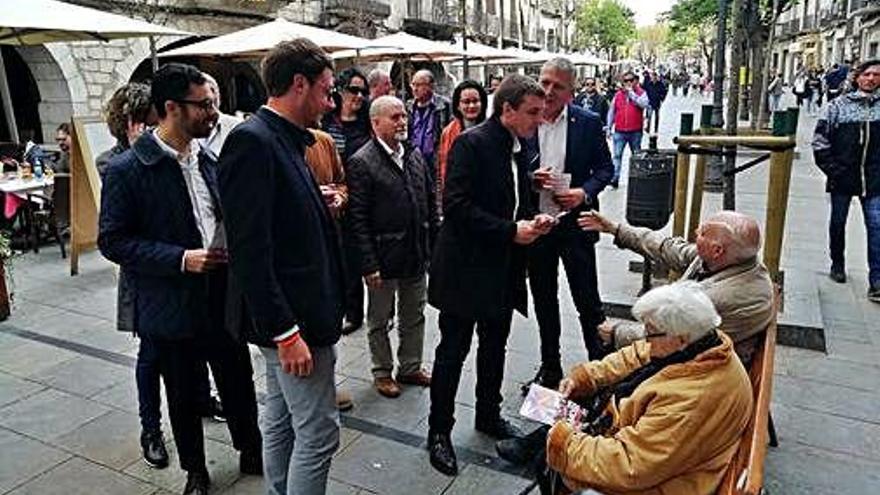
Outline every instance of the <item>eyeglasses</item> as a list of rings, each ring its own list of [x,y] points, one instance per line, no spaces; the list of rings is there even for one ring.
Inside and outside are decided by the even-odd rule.
[[[623,80],[625,81],[623,82],[633,82],[636,80],[632,78],[627,78]]]
[[[359,94],[363,96],[366,96],[369,92],[368,88],[364,87],[356,86],[348,86],[344,89],[348,92],[352,94]]]
[[[217,109],[213,99],[207,98],[203,100],[188,100],[184,99],[172,100],[180,104],[187,105],[191,105],[201,109],[207,112],[213,110]]]
[[[584,86],[595,86],[595,83],[590,82],[588,82],[584,84],[586,85]]]

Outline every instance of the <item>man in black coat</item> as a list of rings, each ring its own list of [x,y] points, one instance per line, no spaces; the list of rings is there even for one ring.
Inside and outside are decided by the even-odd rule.
[[[567,59],[557,58],[544,63],[539,80],[546,94],[543,122],[539,128],[537,142],[541,157],[533,165],[535,181],[541,196],[537,203],[540,213],[555,214],[564,213],[559,225],[535,243],[529,250],[529,280],[541,337],[541,367],[534,381],[554,390],[563,376],[560,353],[561,326],[558,296],[558,265],[562,260],[571,295],[578,312],[583,337],[590,360],[600,359],[606,354],[596,327],[605,320],[598,288],[595,246],[599,236],[594,232],[584,232],[576,223],[579,212],[599,208],[598,195],[613,178],[614,170],[602,125],[597,117],[571,103],[575,75],[573,66]],[[550,185],[553,179],[564,175],[571,182],[555,188]]]
[[[526,258],[525,247],[550,230],[556,219],[545,215],[533,216],[527,172],[529,158],[521,147],[520,138],[533,136],[542,119],[544,90],[533,80],[516,74],[506,77],[495,94],[493,117],[460,135],[452,147],[444,196],[444,221],[436,244],[430,272],[429,302],[440,310],[439,321],[441,339],[436,349],[432,379],[428,442],[431,463],[437,470],[450,475],[457,473],[457,460],[449,437],[454,422],[454,403],[463,363],[469,351],[473,330],[476,325],[479,342],[477,359],[476,412],[476,429],[499,439],[517,436],[520,432],[500,416],[500,410],[505,351],[513,310],[526,314],[527,298],[525,278]]]
[[[258,345],[266,360],[267,397],[262,418],[266,486],[268,495],[324,494],[331,459],[339,444],[339,421],[335,401],[334,369],[336,360],[335,345],[340,336],[343,312],[344,284],[341,248],[332,215],[304,158],[304,148],[315,141],[308,128],[317,126],[323,114],[332,108],[333,62],[315,43],[302,38],[277,44],[262,61],[262,77],[269,96],[268,103],[230,133],[222,149],[220,161],[220,193],[227,230],[231,271],[229,308],[231,326],[241,329],[248,342]]]
[[[668,85],[660,75],[654,70],[650,70],[644,81],[643,88],[648,95],[649,105],[646,109],[645,122],[645,132],[650,132],[652,117],[654,122],[654,133],[659,132],[659,125],[660,111],[662,104],[668,93]]]
[[[250,357],[246,345],[235,341],[223,329],[227,270],[224,230],[216,192],[216,161],[195,141],[208,135],[217,115],[209,86],[200,71],[191,66],[170,63],[158,71],[152,83],[151,97],[160,120],[157,130],[140,135],[131,148],[111,160],[103,184],[98,243],[103,255],[119,265],[126,284],[121,290],[131,291],[134,331],[154,350],[165,386],[170,419],[181,467],[188,473],[184,494],[207,495],[210,482],[206,467],[202,426],[198,406],[199,378],[207,358],[211,363],[235,448],[240,449],[242,473],[261,474],[260,438]]]
[[[439,224],[431,175],[420,153],[407,144],[407,117],[403,102],[392,96],[383,96],[371,103],[370,114],[374,138],[351,157],[348,164],[349,222],[360,251],[361,264],[359,274],[363,275],[368,288],[368,305],[367,316],[368,336],[373,365],[374,386],[381,395],[394,398],[400,395],[399,383],[426,387],[431,384],[430,374],[422,369],[426,289],[426,272],[433,242]],[[392,377],[394,363],[389,338],[389,317],[394,311],[395,298],[397,303],[399,342],[397,380]]]

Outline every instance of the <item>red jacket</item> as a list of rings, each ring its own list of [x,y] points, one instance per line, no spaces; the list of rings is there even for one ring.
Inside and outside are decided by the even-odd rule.
[[[614,130],[618,132],[626,132],[641,131],[643,127],[643,109],[629,99],[625,90],[619,90],[615,95],[612,104],[614,112]],[[632,90],[638,95],[642,95],[644,92],[640,86],[636,85]]]

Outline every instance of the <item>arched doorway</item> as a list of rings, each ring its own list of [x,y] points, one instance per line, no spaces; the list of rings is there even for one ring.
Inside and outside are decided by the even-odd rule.
[[[5,67],[17,126],[21,142],[32,140],[39,143],[43,142],[43,133],[39,111],[40,95],[36,81],[28,65],[15,48],[8,46],[0,46],[5,63]],[[11,141],[11,133],[8,127],[5,112],[2,105],[0,105],[0,141]]]

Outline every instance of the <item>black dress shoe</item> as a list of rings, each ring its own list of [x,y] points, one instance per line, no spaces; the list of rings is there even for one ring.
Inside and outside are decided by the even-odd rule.
[[[343,325],[341,331],[343,335],[348,335],[358,330],[362,327],[363,323],[362,321],[350,321],[346,320]]]
[[[208,418],[218,422],[226,422],[226,416],[221,403],[216,396],[210,396],[205,404],[201,408],[201,416],[204,418]]]
[[[542,426],[525,437],[510,438],[498,441],[495,445],[496,451],[501,458],[516,465],[524,465],[533,462],[538,455],[543,455],[546,444],[546,440],[549,430],[549,426]]]
[[[518,428],[508,421],[500,417],[489,420],[483,420],[477,419],[475,426],[476,430],[500,440],[518,437],[523,437],[523,432]]]
[[[442,473],[449,476],[455,476],[458,472],[456,456],[448,434],[436,433],[429,433],[428,438],[428,447],[431,465],[437,470]]]
[[[158,469],[162,469],[168,466],[169,462],[168,454],[166,449],[161,431],[150,432],[148,431],[142,431],[140,441],[142,449],[143,460],[151,467]]]
[[[259,450],[244,450],[240,452],[239,460],[240,462],[240,473],[248,475],[261,476],[263,475],[263,465],[261,451]]]
[[[537,384],[549,389],[554,390],[558,389],[560,381],[562,380],[563,376],[562,369],[546,368],[543,365],[538,371],[532,380],[522,385],[521,390],[522,395],[526,396],[532,384]]]
[[[209,474],[205,471],[189,471],[187,477],[187,481],[182,495],[208,495],[210,484]]]
[[[832,267],[829,274],[830,279],[837,283],[843,284],[847,282],[847,278],[844,268]]]

